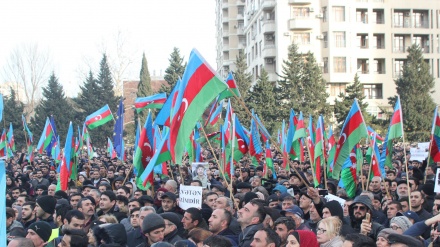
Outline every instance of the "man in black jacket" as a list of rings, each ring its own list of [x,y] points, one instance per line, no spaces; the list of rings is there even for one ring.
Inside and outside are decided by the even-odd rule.
[[[130,223],[133,228],[132,230],[127,233],[127,246],[130,247],[135,247],[146,241],[146,239],[140,227],[140,217],[139,219],[140,213],[140,207],[135,207],[137,208],[133,208],[130,212]]]
[[[209,231],[211,231],[214,235],[218,235],[223,236],[229,239],[233,245],[235,247],[238,243],[238,235],[234,234],[229,228],[229,226],[232,220],[232,215],[228,210],[224,209],[218,209],[214,210],[211,216],[208,221],[209,223]]]
[[[239,247],[249,247],[253,240],[253,237],[257,231],[264,228],[263,224],[262,224],[266,216],[264,208],[264,204],[261,200],[257,199],[253,199],[238,211],[238,221],[240,224],[243,232],[239,236]]]
[[[357,232],[362,234],[368,236],[376,241],[378,233],[385,228],[378,223],[372,221],[372,217],[368,222],[366,218],[367,213],[371,215],[373,209],[371,199],[367,196],[361,195],[356,197],[353,202],[350,206],[349,210],[350,220],[350,224],[353,229]]]
[[[165,223],[164,237],[164,241],[169,243],[173,245],[178,241],[183,239],[178,235],[178,234],[182,228],[182,224],[181,224],[179,216],[175,213],[171,212],[167,212],[165,213],[161,213],[160,216],[164,219]]]

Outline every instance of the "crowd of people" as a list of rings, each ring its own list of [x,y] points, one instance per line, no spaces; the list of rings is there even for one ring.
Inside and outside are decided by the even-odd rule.
[[[236,165],[234,174],[231,179],[226,177],[209,150],[202,150],[202,159],[208,163],[208,168],[198,167],[193,172],[190,164],[169,166],[169,176],[156,175],[154,185],[147,190],[137,189],[131,161],[133,156],[127,155],[127,161],[110,159],[103,150],[98,150],[95,158],[80,157],[77,180],[69,180],[68,191],[57,190],[57,177],[56,166],[49,157],[40,155],[29,163],[19,151],[7,163],[7,199],[6,216],[7,246],[34,247],[52,246],[71,247],[105,246],[132,247],[152,246],[157,247],[182,246],[226,247],[230,246],[309,247],[412,246],[440,246],[440,213],[440,196],[434,192],[437,164],[428,164],[404,158],[396,151],[392,167],[386,167],[386,176],[367,179],[369,166],[365,164],[359,173],[355,198],[349,198],[343,188],[338,187],[338,181],[329,178],[320,188],[314,188],[310,163],[293,160],[284,168],[280,154],[272,152],[276,176],[264,176],[264,157],[256,167],[246,156]],[[198,207],[191,207],[184,210],[179,207],[179,185],[200,186],[203,191],[203,203]],[[408,173],[404,164],[408,160]]]

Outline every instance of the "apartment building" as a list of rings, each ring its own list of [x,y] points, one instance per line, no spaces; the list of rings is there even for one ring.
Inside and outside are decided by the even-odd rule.
[[[434,0],[407,0],[403,1],[393,0],[266,0],[246,0],[244,7],[244,24],[245,50],[248,66],[255,83],[263,67],[268,72],[270,80],[275,82],[282,71],[282,62],[287,56],[287,47],[294,41],[302,52],[312,51],[322,69],[323,76],[327,83],[327,89],[330,96],[328,100],[332,104],[340,92],[344,92],[347,85],[353,81],[354,76],[357,72],[364,86],[364,92],[369,105],[368,111],[380,118],[380,107],[389,107],[387,98],[396,94],[394,80],[400,75],[407,56],[406,49],[414,43],[419,45],[423,50],[426,61],[430,64],[431,72],[436,80],[436,92],[433,96],[437,103],[440,103],[440,27],[440,1]],[[218,68],[225,67],[218,58]],[[218,49],[223,48],[218,42]],[[226,0],[218,0],[224,2],[231,2]]]

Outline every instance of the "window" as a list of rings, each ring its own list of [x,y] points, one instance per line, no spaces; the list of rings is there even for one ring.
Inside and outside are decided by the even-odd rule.
[[[394,70],[394,77],[400,77],[402,74],[403,67],[405,63],[405,60],[396,60],[395,59],[393,68]]]
[[[385,59],[381,58],[383,59],[375,59],[374,58],[373,63],[372,70],[373,68],[373,73],[378,74],[385,74]]]
[[[338,32],[333,32],[334,39],[335,43],[335,47],[346,47],[345,40],[345,32],[336,31]]]
[[[325,32],[323,34],[323,42],[324,48],[327,48],[328,46],[328,34],[329,33]]]
[[[333,63],[334,67],[334,72],[339,73],[345,73],[346,71],[346,57],[335,57],[332,59],[334,59]]]
[[[393,39],[394,45],[394,52],[399,53],[404,53],[405,51],[405,47],[404,36],[399,36],[395,35]]]
[[[310,33],[296,33],[294,34],[293,35],[293,41],[295,44],[306,45],[310,44]]]
[[[415,28],[429,28],[428,16],[428,12],[413,12],[412,14],[412,18],[413,24]]]
[[[385,23],[384,14],[384,10],[382,9],[373,9],[373,11],[372,22],[378,24],[383,24]]]
[[[398,27],[409,28],[410,26],[410,12],[408,11],[397,11],[393,13],[393,19],[394,27]]]
[[[382,84],[363,84],[364,91],[364,95],[366,98],[367,99],[381,99],[383,98],[382,93]]]
[[[368,74],[369,72],[369,60],[367,59],[357,59],[357,72],[361,74]]]
[[[372,44],[371,44],[373,48],[380,49],[384,49],[385,47],[385,35],[383,34],[373,34]]]
[[[345,22],[345,7],[343,6],[333,6],[332,10],[333,10],[334,21],[339,22]]]
[[[346,84],[340,83],[330,83],[326,84],[329,86],[329,92],[330,96],[336,97],[340,95],[338,94],[345,94]]]
[[[292,17],[297,18],[304,18],[309,17],[310,13],[309,11],[309,7],[301,7],[297,8],[293,8],[292,11]]]
[[[358,48],[364,49],[368,48],[368,34],[357,34],[357,40]]]
[[[368,13],[367,9],[357,9],[356,12],[356,21],[359,23],[367,24],[368,22]]]
[[[323,60],[323,73],[328,73],[328,57],[324,57]]]

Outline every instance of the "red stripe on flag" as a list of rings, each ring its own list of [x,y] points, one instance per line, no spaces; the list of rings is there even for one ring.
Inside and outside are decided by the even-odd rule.
[[[96,117],[93,118],[88,120],[86,123],[86,125],[89,125],[95,122],[105,118],[111,114],[110,109],[106,111],[101,114],[96,116]],[[98,116],[100,116],[100,119],[97,119]]]
[[[399,123],[401,119],[400,109],[396,110],[392,117],[390,126],[394,125]]]

